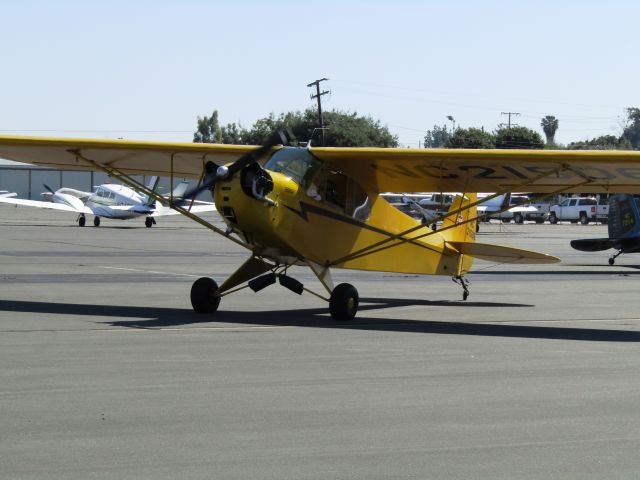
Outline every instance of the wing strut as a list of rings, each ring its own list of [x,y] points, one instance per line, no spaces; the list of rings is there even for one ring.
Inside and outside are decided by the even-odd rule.
[[[134,189],[147,195],[161,203],[166,203],[166,199],[160,195],[134,179],[128,175],[111,166],[101,164],[86,157],[78,150],[70,150],[70,152],[76,156],[76,159],[80,159],[88,163],[97,169],[104,172],[129,186]],[[252,249],[250,245],[238,239],[233,237],[228,233],[182,207],[172,202],[169,202],[169,207],[196,222],[207,228],[252,251]],[[173,162],[171,162],[171,176],[173,179]]]

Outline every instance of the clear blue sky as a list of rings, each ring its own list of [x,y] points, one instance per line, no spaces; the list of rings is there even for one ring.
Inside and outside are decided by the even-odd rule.
[[[637,34],[640,2],[616,0],[604,1],[375,1],[269,2],[247,1],[173,1],[47,2],[3,0],[0,33],[0,133],[190,141],[197,117],[218,109],[221,123],[240,122],[246,126],[269,114],[314,107],[307,84],[320,77],[330,78],[323,86],[332,92],[323,107],[370,115],[388,126],[404,145],[417,146],[426,129],[449,122],[444,117],[452,115],[459,126],[482,126],[490,130],[508,119],[500,113],[509,111],[522,113],[511,121],[539,130],[540,117],[551,113],[561,121],[556,139],[562,143],[621,132],[620,121],[626,106],[640,106],[640,41]]]

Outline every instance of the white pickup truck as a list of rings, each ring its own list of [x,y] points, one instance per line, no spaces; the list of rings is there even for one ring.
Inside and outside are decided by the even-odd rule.
[[[549,219],[550,223],[555,224],[559,221],[563,221],[567,220],[576,223],[587,224],[592,221],[601,221],[606,222],[608,215],[608,205],[604,199],[599,204],[598,199],[591,197],[580,197],[578,198],[569,198],[562,201],[561,203],[551,206],[549,212]]]

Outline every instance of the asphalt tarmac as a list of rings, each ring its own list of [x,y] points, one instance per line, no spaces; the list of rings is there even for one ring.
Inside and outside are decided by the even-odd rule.
[[[247,289],[223,299],[216,316],[202,317],[191,312],[188,293],[195,278],[206,275],[222,281],[248,256],[243,250],[183,218],[165,218],[148,230],[140,220],[104,220],[99,228],[76,226],[73,215],[0,205],[0,479],[368,479],[603,479],[636,479],[640,468],[640,377],[640,256],[621,256],[614,267],[607,266],[608,253],[582,253],[570,249],[569,239],[606,236],[606,226],[482,224],[479,241],[535,249],[561,257],[563,263],[549,266],[499,266],[477,261],[471,279],[471,297],[462,303],[461,288],[447,278],[381,273],[335,271],[336,283],[347,281],[358,287],[362,301],[357,319],[344,324],[330,319],[326,304],[308,293],[299,297],[276,284],[255,295]],[[298,268],[293,275],[310,287],[319,286],[310,273]]]

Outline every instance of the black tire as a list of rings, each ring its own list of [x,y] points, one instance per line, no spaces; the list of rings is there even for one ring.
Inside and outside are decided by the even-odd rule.
[[[153,219],[151,217],[147,217],[145,220],[145,225],[147,228],[151,228],[153,224]]]
[[[192,286],[190,296],[192,306],[195,312],[201,314],[215,312],[218,308],[220,301],[220,297],[216,296],[218,285],[214,280],[208,277],[202,277],[195,281]]]
[[[357,312],[359,301],[359,296],[357,290],[351,284],[343,283],[335,287],[331,294],[330,301],[330,314],[334,320],[350,320],[354,318]]]
[[[615,259],[613,258],[609,258],[608,261],[609,265],[612,266],[615,264]]]
[[[95,218],[94,216],[94,220],[93,223],[95,227],[99,227],[100,225],[100,217],[96,216]]]
[[[80,216],[78,220],[78,224],[80,227],[84,227],[86,222],[86,218],[84,216]]]
[[[535,219],[535,223],[537,224],[541,224],[544,223],[544,219],[539,217],[536,217]]]
[[[551,212],[549,216],[549,222],[552,224],[556,224],[558,223],[558,219],[555,213],[556,212]]]
[[[579,221],[582,225],[586,225],[589,224],[589,218],[585,212],[581,212],[579,217]]]
[[[523,215],[520,213],[518,212],[514,214],[514,223],[519,224],[523,224],[524,220]]]

